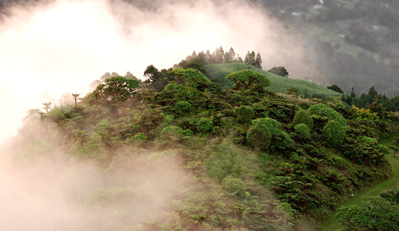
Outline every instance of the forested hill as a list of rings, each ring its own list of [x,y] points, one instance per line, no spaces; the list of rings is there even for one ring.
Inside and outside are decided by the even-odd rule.
[[[75,231],[95,227],[104,230],[312,230],[348,196],[388,177],[391,173],[391,166],[385,157],[390,151],[390,147],[381,144],[380,139],[398,131],[399,117],[386,111],[344,106],[341,102],[333,103],[319,99],[303,99],[295,95],[291,96],[276,94],[272,85],[291,83],[284,77],[273,75],[250,68],[233,71],[224,78],[232,83],[225,90],[210,79],[222,79],[214,74],[217,66],[207,67],[209,78],[202,73],[204,67],[160,70],[150,65],[145,72],[148,80],[141,82],[132,75],[128,78],[117,76],[105,78],[95,90],[82,98],[75,94],[75,103],[56,106],[46,105],[46,111],[31,110],[14,148],[16,160],[27,163],[39,158],[55,158],[62,151],[72,159],[72,163],[93,163],[101,169],[104,179],[97,183],[76,187],[68,201],[69,206],[88,213],[82,213],[80,218],[87,222],[81,226],[74,224]]]
[[[377,1],[371,0],[289,0],[284,1],[274,0],[252,0],[263,6],[276,17],[285,22],[288,29],[298,31],[303,39],[305,48],[308,54],[312,56],[318,68],[325,75],[312,77],[313,81],[320,82],[324,81],[331,84],[336,84],[343,87],[345,92],[349,92],[353,86],[357,94],[366,93],[373,85],[377,91],[385,93],[390,97],[396,96],[399,83],[397,78],[399,59],[399,38],[398,34],[399,6],[398,1],[386,0]]]

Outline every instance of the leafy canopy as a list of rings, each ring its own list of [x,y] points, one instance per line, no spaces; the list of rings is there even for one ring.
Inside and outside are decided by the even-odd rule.
[[[235,83],[234,84],[232,88],[232,89],[237,90],[247,90],[264,91],[264,89],[263,88],[271,85],[271,81],[265,76],[255,72],[251,70],[244,70],[242,71],[234,72],[226,76],[226,79],[230,80]]]

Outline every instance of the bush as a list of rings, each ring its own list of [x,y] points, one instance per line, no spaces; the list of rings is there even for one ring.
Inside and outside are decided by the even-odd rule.
[[[191,110],[191,104],[189,102],[185,101],[178,101],[175,105],[174,109],[177,114],[185,114],[190,112]]]
[[[274,135],[273,140],[273,147],[284,150],[285,149],[288,147],[290,147],[293,145],[293,141],[289,135],[285,132],[284,131],[280,131],[280,132],[276,134],[272,134]]]
[[[184,134],[184,130],[182,128],[175,126],[167,126],[161,131],[160,135],[161,139],[169,141],[179,141],[183,138]]]
[[[272,133],[270,128],[260,121],[256,120],[257,121],[254,125],[250,127],[247,133],[246,139],[250,144],[252,146],[257,150],[265,149],[269,148],[271,141],[272,137]]]
[[[258,150],[265,149],[269,148],[273,135],[277,135],[283,132],[278,129],[278,126],[280,126],[279,122],[273,119],[269,118],[260,118],[262,119],[257,119],[252,121],[252,125],[249,129],[247,133],[247,140],[254,148]]]
[[[240,179],[238,178],[228,177],[224,179],[222,183],[223,184],[223,188],[227,191],[233,194],[239,194],[244,192],[245,188],[244,182]]]
[[[140,144],[145,143],[147,139],[147,137],[144,133],[140,132],[136,134],[135,134],[133,138],[135,143]]]
[[[243,105],[235,109],[235,114],[238,116],[237,121],[240,123],[248,123],[253,119],[255,115],[255,111],[251,108],[247,106]]]
[[[298,111],[297,111],[294,117],[293,123],[294,127],[295,125],[302,124],[306,125],[309,129],[309,130],[312,129],[313,125],[313,120],[308,111],[304,110],[300,110]]]
[[[305,124],[299,124],[294,127],[294,128],[297,133],[299,137],[306,139],[310,139],[311,138],[310,131],[309,127]]]
[[[345,136],[345,131],[343,127],[342,127],[340,123],[334,120],[329,120],[327,124],[325,126],[323,130],[323,133],[325,137],[327,140],[327,142],[333,146],[337,147],[343,144]]]
[[[317,104],[310,106],[308,110],[310,114],[318,115],[322,117],[325,117],[331,120],[335,120],[337,122],[342,126],[344,126],[346,125],[346,121],[344,117],[339,113],[327,105],[325,104]]]
[[[202,133],[211,132],[214,130],[214,126],[212,121],[210,119],[206,118],[202,118],[198,120],[196,124],[197,126],[197,130]]]

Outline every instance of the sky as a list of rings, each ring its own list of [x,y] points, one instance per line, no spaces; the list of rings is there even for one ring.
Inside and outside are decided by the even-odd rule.
[[[243,1],[236,0],[214,3],[208,0],[198,1],[158,1],[157,7],[144,10],[120,0],[54,0],[49,3],[14,5],[8,8],[0,21],[0,56],[1,70],[0,93],[0,105],[2,109],[0,144],[17,133],[26,112],[30,109],[38,108],[43,110],[43,102],[52,102],[55,106],[64,94],[78,93],[83,96],[88,92],[90,83],[99,78],[106,72],[116,72],[122,76],[128,71],[142,79],[145,68],[152,64],[159,68],[169,68],[194,51],[211,50],[223,46],[226,51],[232,46],[243,58],[248,50],[261,53],[264,61],[263,66],[267,69],[275,65],[292,67],[300,67],[304,55],[299,47],[295,45],[296,38],[287,36],[283,24],[272,18],[262,9]]]

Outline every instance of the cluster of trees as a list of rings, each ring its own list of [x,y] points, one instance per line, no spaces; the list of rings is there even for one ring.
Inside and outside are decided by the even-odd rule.
[[[374,87],[371,87],[368,92],[369,93],[364,93],[359,96],[356,95],[353,87],[351,91],[349,94],[344,94],[342,98],[342,101],[350,105],[354,105],[360,108],[372,108],[376,111],[380,112],[384,110],[394,112],[399,111],[399,95],[392,98],[388,98],[385,94],[379,94]]]
[[[240,55],[236,53],[232,47],[228,51],[224,51],[223,47],[221,46],[211,53],[208,49],[206,52],[202,51],[197,54],[195,51],[191,55],[187,57],[178,64],[174,66],[174,68],[179,67],[183,67],[194,60],[197,59],[205,65],[208,64],[220,64],[225,63],[240,62],[248,65],[252,65],[258,68],[262,68],[262,58],[260,53],[255,54],[255,51],[248,51],[243,61]]]

